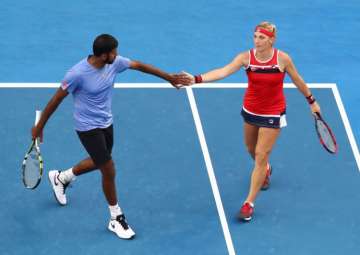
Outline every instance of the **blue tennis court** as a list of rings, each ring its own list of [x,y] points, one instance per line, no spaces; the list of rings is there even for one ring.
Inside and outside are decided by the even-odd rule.
[[[40,105],[31,102],[25,110],[19,105],[13,106],[12,98],[16,95],[22,101],[27,101],[27,97],[48,98],[54,89],[3,89],[3,108],[12,108],[11,114],[1,114],[6,123],[18,123],[16,130],[10,126],[3,128],[4,147],[14,147],[15,153],[4,159],[2,179],[9,179],[1,188],[1,203],[5,206],[1,213],[3,225],[2,252],[12,254],[24,254],[34,250],[41,254],[66,249],[83,254],[110,253],[120,245],[124,254],[178,254],[186,252],[198,254],[226,254],[228,251],[213,194],[185,90],[163,89],[158,88],[136,89],[121,88],[116,90],[114,108],[117,129],[114,156],[118,166],[118,182],[121,202],[139,236],[131,242],[120,241],[106,231],[107,208],[101,205],[104,201],[98,173],[81,176],[69,191],[69,205],[61,208],[56,204],[46,178],[38,189],[32,192],[22,188],[18,171],[7,171],[5,166],[9,167],[23,157],[23,148],[27,146],[28,135],[26,123],[32,122],[34,109]],[[271,189],[259,197],[255,220],[249,224],[241,224],[234,218],[248,189],[250,171],[252,164],[242,144],[242,122],[239,116],[240,104],[244,89],[238,88],[224,89],[220,88],[198,89],[194,88],[194,92],[217,182],[234,250],[240,254],[287,253],[301,254],[312,251],[337,253],[345,249],[350,253],[360,247],[355,237],[359,230],[359,220],[353,213],[359,209],[357,203],[347,203],[346,210],[338,207],[348,199],[357,201],[358,169],[331,89],[315,89],[319,99],[327,104],[323,106],[336,135],[340,148],[339,154],[335,157],[325,152],[316,139],[311,115],[295,89],[285,89],[288,100],[289,123],[302,123],[285,128],[272,157],[275,170]],[[72,128],[63,124],[72,122],[70,98],[50,123],[45,134],[45,142],[42,147],[46,168],[66,168],[85,156]],[[309,244],[300,247],[298,241]],[[15,136],[4,135],[10,132]]]
[[[56,2],[4,0],[0,27],[3,32],[0,42],[0,105],[1,133],[0,196],[0,254],[175,254],[357,254],[360,249],[360,235],[359,154],[356,143],[360,138],[359,87],[357,83],[357,72],[360,55],[356,50],[358,39],[360,3],[354,0],[343,2],[318,0],[297,2],[280,1],[276,4],[264,1],[250,4],[244,1],[168,1],[143,2],[109,1],[106,6],[93,1]],[[155,65],[169,72],[187,71],[197,74],[226,64],[238,53],[252,47],[252,27],[263,20],[270,20],[277,25],[279,31],[276,47],[290,53],[300,73],[309,84],[337,138],[340,152],[335,156],[328,154],[318,142],[312,117],[305,100],[296,89],[286,87],[288,127],[284,128],[271,157],[274,170],[270,189],[262,193],[257,200],[254,220],[248,224],[237,222],[236,215],[247,193],[253,164],[244,147],[242,121],[240,114],[246,76],[242,71],[218,83],[196,86],[190,90],[182,89],[178,91],[154,77],[129,70],[118,76],[113,101],[115,143],[113,156],[116,164],[119,201],[137,235],[132,241],[120,240],[106,229],[109,215],[102,189],[100,172],[95,172],[79,177],[67,191],[69,204],[61,208],[55,201],[46,174],[51,169],[67,169],[86,156],[73,128],[73,103],[70,97],[65,100],[47,124],[41,149],[46,170],[40,185],[34,192],[23,188],[20,167],[26,150],[30,144],[30,130],[36,110],[44,107],[68,69],[91,51],[92,40],[99,33],[111,33],[120,39],[119,54]],[[192,92],[195,104],[190,105]]]

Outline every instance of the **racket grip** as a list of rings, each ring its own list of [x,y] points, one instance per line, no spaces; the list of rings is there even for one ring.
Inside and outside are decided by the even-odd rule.
[[[36,114],[35,123],[36,126],[39,121],[41,116],[42,111],[40,110],[36,110]]]
[[[320,119],[322,119],[321,114],[319,112],[315,112],[315,115]]]

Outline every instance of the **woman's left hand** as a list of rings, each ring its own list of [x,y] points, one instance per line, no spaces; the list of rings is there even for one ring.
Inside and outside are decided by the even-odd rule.
[[[310,107],[313,114],[317,113],[321,113],[321,110],[319,104],[315,101],[314,103],[310,104]]]

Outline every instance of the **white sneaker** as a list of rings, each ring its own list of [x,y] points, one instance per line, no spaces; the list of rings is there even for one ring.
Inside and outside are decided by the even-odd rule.
[[[50,182],[52,186],[55,197],[57,201],[60,205],[66,205],[67,203],[67,201],[65,191],[69,183],[67,183],[65,184],[60,181],[58,177],[60,173],[60,171],[56,170],[51,170],[53,171],[49,171],[48,176]]]
[[[127,223],[125,217],[123,213],[122,215],[118,215],[116,219],[111,219],[108,226],[108,229],[116,234],[119,238],[126,239],[132,239],[135,235],[134,231],[133,231]]]

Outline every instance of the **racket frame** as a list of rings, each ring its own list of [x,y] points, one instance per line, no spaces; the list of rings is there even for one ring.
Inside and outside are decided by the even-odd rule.
[[[38,136],[37,138],[33,140],[29,149],[25,155],[24,158],[22,165],[22,178],[25,188],[30,189],[34,189],[40,184],[43,172],[43,160],[40,152],[40,148],[39,143],[40,143],[40,139]],[[38,179],[34,186],[28,186],[26,183],[25,179],[26,161],[30,155],[31,151],[35,148],[36,153],[38,161],[39,161],[39,172]],[[40,110],[36,110],[35,126],[39,122],[41,115],[42,112]]]
[[[336,154],[338,150],[338,145],[336,141],[335,136],[328,124],[325,122],[320,113],[316,112],[314,115],[315,123],[315,129],[318,137],[322,145],[326,150],[327,151],[332,154]],[[324,124],[328,131],[331,137],[331,138],[335,145],[335,151],[330,150],[326,145],[323,139],[322,138],[320,133],[318,129],[318,125],[317,122],[320,121]]]
[[[43,170],[43,162],[42,157],[40,151],[39,143],[38,138],[34,140],[33,141],[29,149],[25,155],[24,158],[22,165],[22,178],[25,188],[30,189],[35,189],[40,183],[42,178]],[[26,162],[30,154],[33,149],[35,149],[38,161],[39,161],[39,172],[38,179],[34,186],[28,186],[25,180]]]

